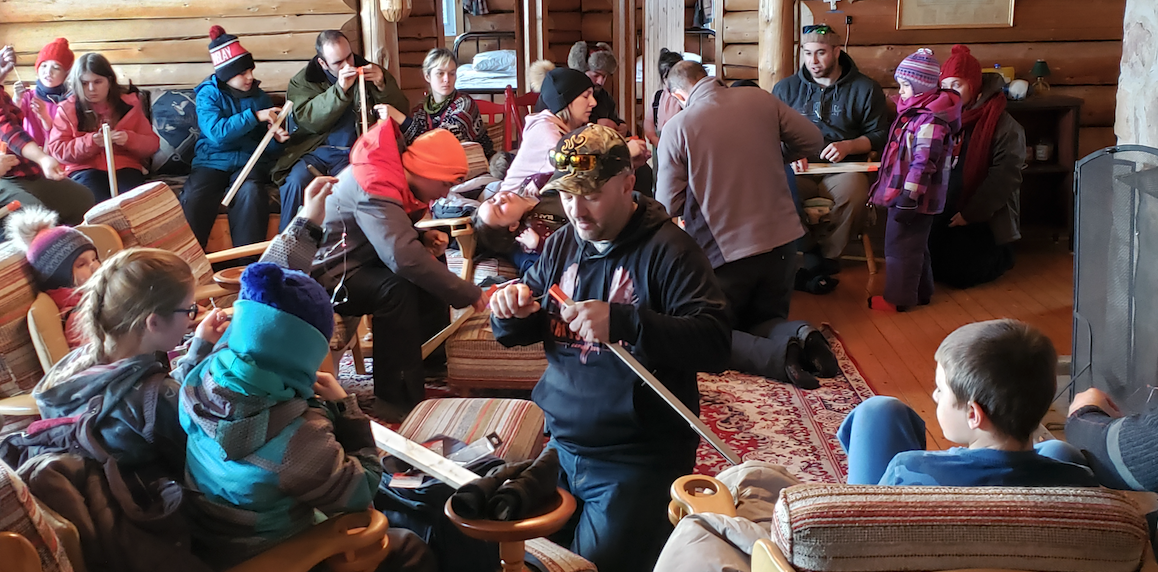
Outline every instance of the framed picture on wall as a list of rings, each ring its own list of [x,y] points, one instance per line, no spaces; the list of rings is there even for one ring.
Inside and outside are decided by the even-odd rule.
[[[897,29],[979,28],[1013,27],[1015,0],[898,0],[897,17]]]

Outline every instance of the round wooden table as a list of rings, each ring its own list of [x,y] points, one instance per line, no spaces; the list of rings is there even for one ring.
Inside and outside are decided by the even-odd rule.
[[[558,487],[556,500],[543,509],[541,514],[517,521],[499,521],[464,519],[455,513],[449,499],[445,505],[444,513],[466,536],[485,541],[498,542],[503,572],[524,572],[525,540],[547,536],[561,529],[576,509],[575,497]]]

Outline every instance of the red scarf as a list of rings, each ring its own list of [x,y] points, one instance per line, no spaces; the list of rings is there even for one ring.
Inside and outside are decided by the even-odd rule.
[[[993,138],[997,124],[1006,107],[1006,99],[1000,92],[991,96],[984,104],[962,111],[962,124],[963,132],[973,127],[964,161],[963,184],[962,192],[958,205],[958,210],[962,209],[976,191],[988,173],[991,162],[991,150]]]

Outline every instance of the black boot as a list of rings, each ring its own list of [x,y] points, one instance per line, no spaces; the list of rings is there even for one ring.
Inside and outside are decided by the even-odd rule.
[[[826,378],[835,377],[840,374],[839,363],[821,332],[810,327],[808,332],[803,341],[803,361],[807,370],[821,377]]]
[[[787,381],[802,389],[815,389],[820,387],[820,383],[814,375],[808,372],[804,365],[803,356],[803,348],[801,344],[798,340],[791,340],[786,348],[785,365],[785,376]]]

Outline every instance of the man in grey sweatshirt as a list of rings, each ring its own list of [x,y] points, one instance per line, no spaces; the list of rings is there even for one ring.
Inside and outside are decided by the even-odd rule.
[[[803,379],[785,373],[785,350],[803,323],[786,323],[796,270],[796,241],[804,232],[789,188],[784,166],[789,161],[818,153],[823,145],[822,133],[811,122],[765,90],[724,87],[716,78],[708,77],[701,64],[687,61],[674,65],[667,78],[671,91],[685,108],[666,125],[657,153],[657,197],[671,215],[683,217],[686,230],[706,253],[728,298],[730,319],[733,330],[733,358],[731,367],[785,381],[817,383],[809,374]]]

